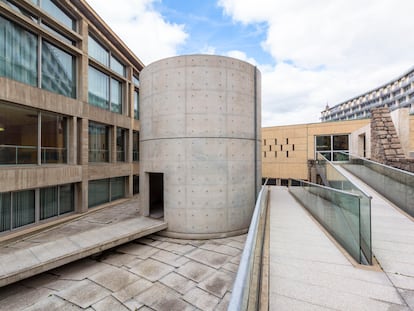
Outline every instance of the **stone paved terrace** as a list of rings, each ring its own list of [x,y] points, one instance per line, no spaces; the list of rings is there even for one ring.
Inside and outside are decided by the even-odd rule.
[[[0,246],[0,293],[3,286],[34,275],[113,247],[150,234],[165,229],[167,225],[164,221],[140,216],[138,206],[137,198],[135,198],[113,206],[97,210],[36,234],[32,234],[12,242],[3,242]]]
[[[245,240],[245,235],[221,239],[203,240],[180,240],[154,235],[150,235],[107,251],[97,256],[83,259],[7,286],[0,289],[0,310],[10,311],[17,310],[31,311],[38,310],[112,310],[152,310],[169,311],[200,310],[204,311],[215,310],[226,310]]]

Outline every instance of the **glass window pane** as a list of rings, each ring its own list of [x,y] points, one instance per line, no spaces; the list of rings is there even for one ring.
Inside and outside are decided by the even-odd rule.
[[[38,141],[37,137],[38,129],[38,113],[32,110],[18,107],[17,106],[0,103],[0,131],[0,164],[37,164],[37,145]]]
[[[56,30],[52,27],[48,25],[43,22],[41,22],[42,27],[43,27],[49,31],[50,32],[51,32],[60,39],[65,42],[71,45],[75,45],[75,42],[64,35],[60,32]]]
[[[138,78],[138,76],[137,78],[134,74],[132,81],[133,80],[134,85],[137,87],[141,86],[140,85],[140,82]]]
[[[316,139],[316,151],[332,150],[331,149],[331,137],[330,135],[328,136],[317,136]]]
[[[133,194],[138,194],[139,192],[139,175],[133,175]]]
[[[125,76],[125,66],[114,57],[111,54],[111,61],[110,68],[117,73],[122,76]]]
[[[41,3],[41,8],[47,12],[47,13],[66,26],[71,29],[74,30],[76,29],[76,24],[74,19],[72,18],[61,9],[51,0],[42,0]]]
[[[116,149],[117,155],[117,161],[120,162],[124,162],[125,160],[125,154],[126,130],[121,128],[117,128],[117,134],[116,141],[117,147],[116,145],[117,151]]]
[[[90,122],[89,125],[89,162],[109,162],[109,127],[98,123]]]
[[[139,93],[138,91],[134,91],[134,117],[135,119],[139,119]]]
[[[59,48],[43,40],[42,49],[42,88],[69,97],[75,98],[76,94],[76,85],[75,62],[75,57],[65,52]]]
[[[109,202],[109,179],[101,179],[103,180],[99,180],[89,181],[88,188],[88,208],[93,207],[104,203]]]
[[[17,228],[35,222],[35,190],[28,190],[26,191],[13,192],[13,204],[12,208],[13,210],[12,214],[13,220],[13,228]]]
[[[88,50],[89,56],[93,58],[101,63],[106,66],[109,67],[109,52],[92,37],[90,35],[88,38]]]
[[[10,230],[11,228],[11,193],[0,193],[0,232]]]
[[[22,82],[33,86],[37,86],[38,76],[37,66],[38,62],[37,52],[37,37],[4,18],[0,16],[0,76],[2,76]]]
[[[50,114],[42,112],[41,115],[41,163],[67,163],[66,134],[66,117],[61,116],[54,114]]]
[[[70,185],[65,185],[59,186],[59,204],[60,202],[59,210],[59,214],[61,215],[69,212],[73,212],[74,210],[74,189],[73,184],[68,184]]]
[[[123,177],[120,177],[116,178],[112,178],[111,181],[111,201],[122,198],[125,196],[125,178]]]
[[[333,161],[348,161],[349,159],[349,155],[341,152],[333,152]]]
[[[336,135],[338,136],[333,136],[333,150],[342,150],[347,151],[349,150],[348,143],[348,135]]]
[[[88,98],[89,104],[108,110],[109,110],[109,77],[105,74],[90,66],[89,65],[88,80]]]
[[[133,161],[139,161],[139,132],[137,131],[133,131]]]
[[[111,79],[111,111],[114,112],[118,113],[122,113],[122,83],[114,79]]]
[[[47,187],[49,188],[44,188],[40,189],[40,220],[41,220],[56,216],[58,215],[58,188],[56,187]]]

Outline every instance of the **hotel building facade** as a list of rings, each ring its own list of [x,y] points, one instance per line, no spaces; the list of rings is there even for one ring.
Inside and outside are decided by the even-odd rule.
[[[36,228],[58,222],[73,215],[90,211],[94,208],[132,196],[139,191],[139,73],[144,67],[142,63],[92,9],[84,0],[0,0],[0,237],[13,234],[27,228]]]
[[[379,107],[387,107],[392,111],[402,108],[411,108],[414,103],[414,67],[403,74],[387,83],[367,92],[336,105],[330,108],[327,106],[325,110],[321,112],[321,122],[334,121],[340,121],[358,119],[371,118],[371,109]]]

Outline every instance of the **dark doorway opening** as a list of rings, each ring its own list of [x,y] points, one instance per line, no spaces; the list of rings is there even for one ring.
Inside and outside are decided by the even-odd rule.
[[[163,177],[163,173],[149,173],[149,211],[150,217],[157,218],[163,218],[164,214],[164,190]]]

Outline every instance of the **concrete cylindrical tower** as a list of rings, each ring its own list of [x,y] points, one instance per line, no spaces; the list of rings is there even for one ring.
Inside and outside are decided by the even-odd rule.
[[[140,144],[140,183],[141,209],[145,216],[163,207],[164,217],[168,225],[167,234],[174,237],[191,238],[208,238],[229,236],[246,232],[250,223],[257,193],[261,183],[261,97],[260,72],[253,66],[243,61],[227,57],[206,55],[190,55],[169,58],[155,62],[144,68],[140,75],[140,113],[141,121]]]

